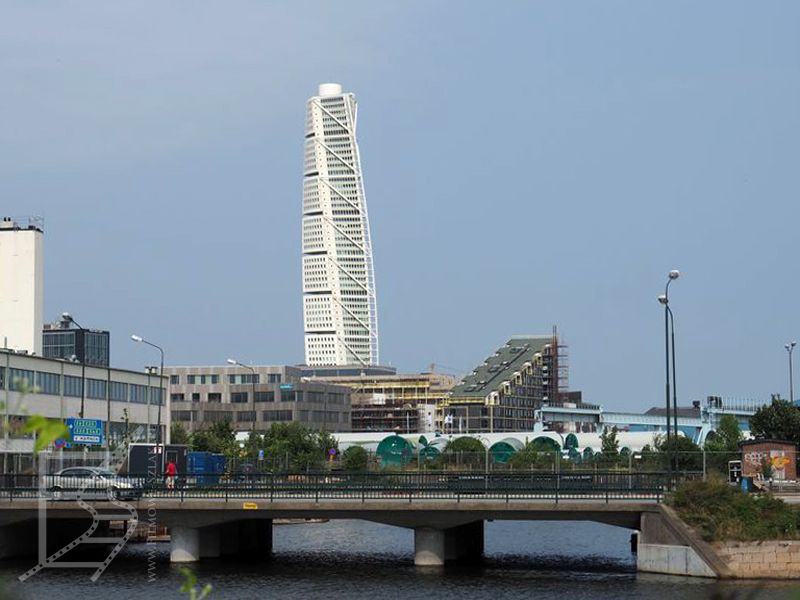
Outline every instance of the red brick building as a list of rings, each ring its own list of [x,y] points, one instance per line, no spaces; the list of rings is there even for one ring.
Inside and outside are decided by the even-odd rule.
[[[797,451],[795,443],[782,440],[763,439],[761,440],[749,440],[739,443],[742,450],[742,476],[747,477],[762,478],[763,464],[768,463],[772,466],[772,479],[777,480],[797,480]]]

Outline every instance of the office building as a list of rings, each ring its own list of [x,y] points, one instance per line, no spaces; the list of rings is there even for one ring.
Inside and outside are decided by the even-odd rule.
[[[40,355],[42,350],[42,340],[44,285],[43,226],[42,219],[34,217],[19,218],[5,217],[0,222],[0,347]]]
[[[357,114],[355,95],[343,92],[340,84],[321,84],[318,94],[307,101],[303,182],[302,263],[305,363],[309,365],[378,365],[379,361],[377,310],[372,251],[365,193],[356,135]]]
[[[236,431],[265,431],[274,423],[299,422],[313,429],[333,431],[350,431],[350,388],[306,379],[299,368],[288,366],[252,366],[253,371],[246,367],[230,365],[226,366],[181,366],[165,367],[165,374],[169,380],[169,393],[173,421],[180,423],[189,431],[202,429],[215,422],[228,421]]]
[[[109,434],[112,449],[126,442],[158,442],[159,411],[162,440],[166,441],[170,423],[169,409],[162,399],[162,386],[166,391],[166,379],[162,385],[158,375],[122,369],[78,364],[70,361],[52,359],[0,349],[0,386],[4,407],[1,413],[7,425],[0,452],[5,455],[15,455],[16,461],[24,454],[28,462],[33,452],[33,439],[22,431],[22,426],[29,415],[39,415],[52,419],[64,420],[81,416],[81,404],[83,400],[83,418],[110,423]],[[15,471],[20,472],[26,466],[16,462]]]
[[[72,328],[74,322],[70,319],[63,319],[50,324],[45,324],[42,336],[42,356],[49,358],[58,358],[70,360],[73,356],[77,362],[84,362],[88,365],[101,366],[110,366],[110,335],[108,331],[92,329]]]

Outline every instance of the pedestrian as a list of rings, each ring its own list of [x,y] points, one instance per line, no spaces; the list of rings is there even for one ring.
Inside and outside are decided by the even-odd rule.
[[[167,489],[174,489],[175,485],[175,480],[177,472],[176,464],[172,460],[167,464],[165,473],[166,475],[166,485]]]

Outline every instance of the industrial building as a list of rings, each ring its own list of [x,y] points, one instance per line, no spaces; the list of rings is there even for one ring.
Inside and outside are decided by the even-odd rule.
[[[231,365],[227,366],[178,366],[164,367],[169,381],[169,392],[172,420],[183,425],[189,432],[202,429],[215,422],[228,421],[236,431],[264,431],[274,423],[299,422],[314,429],[342,432],[351,431],[351,409],[350,388],[305,378],[300,368],[288,366],[254,366]]]
[[[0,347],[41,356],[42,346],[44,280],[43,220],[37,217],[4,217],[0,223]]]
[[[124,442],[158,442],[158,426],[160,418],[162,440],[166,440],[170,422],[169,412],[164,405],[161,388],[166,389],[166,381],[161,382],[158,375],[113,368],[83,365],[70,361],[46,358],[0,348],[0,390],[2,394],[4,426],[2,452],[7,468],[9,457],[18,462],[23,456],[27,462],[32,458],[34,440],[22,430],[22,426],[29,415],[34,414],[63,421],[77,417],[102,421],[112,449]],[[19,472],[26,467],[17,462],[15,470]]]
[[[346,385],[351,389],[352,407],[352,431],[394,431],[407,433],[418,432],[431,432],[442,429],[441,407],[445,398],[458,380],[451,375],[428,372],[426,373],[374,375],[361,374],[357,376],[331,376],[318,379],[341,385]]]
[[[379,364],[377,308],[370,230],[358,147],[356,138],[357,106],[353,93],[345,93],[340,84],[328,83],[319,86],[319,93],[307,100],[303,178],[302,263],[305,363],[309,365],[357,365],[366,366]]]

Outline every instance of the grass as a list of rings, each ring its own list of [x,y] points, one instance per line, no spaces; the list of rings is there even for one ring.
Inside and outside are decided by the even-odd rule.
[[[712,479],[708,481],[687,482],[681,485],[668,501],[685,522],[697,530],[706,541],[750,541],[800,539],[800,511],[769,495],[756,495],[748,494],[720,479]]]

